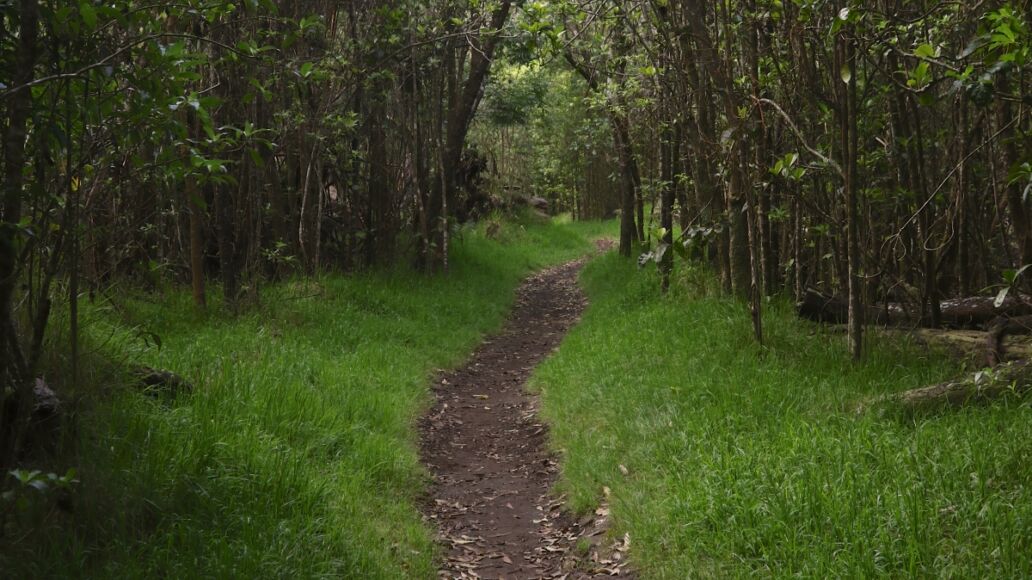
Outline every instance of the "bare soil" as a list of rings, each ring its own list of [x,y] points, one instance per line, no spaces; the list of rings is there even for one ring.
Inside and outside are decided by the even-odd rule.
[[[463,368],[440,375],[435,383],[436,403],[422,423],[422,457],[435,479],[424,509],[425,516],[438,528],[444,557],[439,575],[443,578],[632,578],[624,558],[630,538],[612,539],[606,534],[608,510],[603,506],[594,513],[578,520],[563,510],[563,499],[550,494],[558,473],[557,459],[547,449],[547,427],[537,417],[537,398],[525,390],[525,383],[534,368],[557,347],[568,330],[576,323],[587,303],[575,280],[585,260],[578,260],[539,273],[526,280],[519,290],[514,310],[501,333],[485,341]]]

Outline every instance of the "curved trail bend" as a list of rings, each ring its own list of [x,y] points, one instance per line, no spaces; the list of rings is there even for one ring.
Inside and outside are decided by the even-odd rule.
[[[558,473],[557,461],[546,449],[547,427],[537,418],[537,398],[525,391],[525,382],[535,367],[557,347],[565,334],[576,323],[587,303],[575,280],[586,258],[534,274],[519,288],[515,306],[502,332],[486,340],[463,367],[439,376],[435,384],[436,404],[422,422],[422,458],[434,477],[431,497],[423,511],[439,531],[446,558],[439,576],[443,578],[526,579],[631,578],[624,559],[629,540],[605,544],[606,508],[577,522],[562,510],[562,501],[549,493]]]

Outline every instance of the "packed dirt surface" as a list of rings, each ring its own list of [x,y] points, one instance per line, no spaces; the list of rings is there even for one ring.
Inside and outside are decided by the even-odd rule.
[[[575,280],[585,260],[579,260],[533,275],[519,289],[515,308],[501,333],[485,341],[464,367],[437,377],[435,388],[437,402],[423,422],[422,458],[434,477],[432,495],[425,507],[425,514],[438,529],[445,558],[439,575],[443,578],[556,578],[631,578],[625,559],[629,538],[613,540],[606,535],[608,510],[603,506],[592,515],[578,520],[563,511],[563,502],[549,493],[557,477],[557,460],[546,450],[547,428],[537,417],[537,399],[526,391],[525,383],[534,368],[557,347],[567,331],[576,323],[587,302]]]

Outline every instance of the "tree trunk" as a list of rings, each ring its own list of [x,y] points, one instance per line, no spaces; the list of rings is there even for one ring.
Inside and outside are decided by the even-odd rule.
[[[851,25],[847,31],[841,32],[837,42],[841,65],[840,70],[848,70],[848,78],[842,78],[846,86],[841,91],[844,97],[840,114],[843,166],[845,171],[846,233],[848,312],[847,333],[850,353],[854,360],[859,361],[862,355],[863,311],[860,298],[860,265],[857,186],[858,157],[857,110],[857,75],[855,52],[855,41]]]
[[[223,302],[229,312],[236,312],[240,292],[236,256],[235,230],[233,204],[233,196],[226,186],[216,186],[214,194],[215,204],[215,211],[218,221],[217,238],[220,272],[223,289]]]
[[[1020,180],[1016,180],[1006,186],[1007,206],[1015,241],[1018,247],[1020,263],[1014,265],[1019,267],[1025,265],[1032,264],[1032,196],[1027,200],[1024,195],[1024,183]],[[1022,158],[1018,148],[1018,142],[1020,138],[1021,119],[1014,119],[1013,108],[1010,98],[1010,83],[1006,73],[999,75],[998,90],[1003,97],[997,99],[999,124],[1003,127],[1010,123],[1010,127],[1005,133],[1002,139],[1005,165],[1008,169],[1021,162]]]
[[[670,279],[673,269],[673,206],[675,197],[674,192],[674,156],[673,132],[669,124],[663,126],[661,144],[662,151],[661,158],[662,168],[661,223],[664,233],[660,242],[666,248],[660,263],[661,279],[661,289],[664,294],[668,291],[670,284]]]
[[[203,202],[195,175],[191,172],[187,174],[184,186],[189,216],[189,223],[190,263],[192,295],[196,307],[202,309],[206,307],[205,277],[204,269]],[[196,115],[189,109],[187,115],[187,129],[189,138],[196,138],[198,131]]]
[[[29,418],[33,401],[32,383],[29,379],[12,312],[14,291],[17,285],[18,258],[16,244],[19,223],[22,217],[23,173],[26,159],[25,152],[26,131],[33,104],[32,91],[27,86],[33,80],[36,61],[39,9],[37,0],[21,0],[19,4],[19,34],[15,57],[15,74],[11,81],[17,90],[7,98],[8,121],[3,141],[4,153],[3,213],[0,231],[0,466],[11,466],[19,452],[21,437]],[[12,401],[15,409],[12,426],[4,424],[7,407]],[[8,386],[14,389],[13,395],[7,395]]]
[[[614,145],[617,150],[620,163],[623,191],[622,196],[619,253],[626,257],[631,257],[634,242],[637,235],[635,221],[635,214],[637,191],[635,176],[637,172],[637,167],[630,141],[630,134],[623,116],[615,112],[610,114],[611,123],[614,135]]]
[[[747,219],[744,213],[746,203],[743,179],[742,146],[741,141],[744,137],[738,112],[733,83],[706,25],[704,3],[692,2],[688,4],[689,16],[689,26],[699,54],[699,61],[709,63],[705,70],[710,78],[725,109],[725,115],[730,126],[728,132],[731,142],[728,157],[729,177],[724,202],[724,212],[729,225],[729,237],[727,241],[727,254],[729,262],[730,283],[732,292],[740,296],[747,295],[751,277],[748,242]]]
[[[490,28],[482,34],[488,36],[471,54],[469,72],[461,91],[454,91],[454,100],[448,111],[441,160],[443,175],[435,183],[429,204],[429,223],[436,228],[440,243],[436,261],[442,265],[446,259],[443,250],[448,215],[440,213],[447,208],[456,208],[457,181],[462,154],[470,124],[476,112],[484,82],[489,72],[493,56],[500,39],[500,32],[508,19],[512,4],[512,0],[502,0],[492,13]],[[461,74],[462,66],[456,66],[456,75]]]

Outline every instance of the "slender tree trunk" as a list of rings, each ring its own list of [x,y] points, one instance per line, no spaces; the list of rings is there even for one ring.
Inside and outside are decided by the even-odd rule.
[[[196,178],[192,172],[187,174],[185,181],[185,194],[189,216],[189,233],[191,282],[193,299],[196,307],[202,309],[206,307],[205,277],[204,269],[203,202]],[[198,131],[196,115],[188,107],[187,118],[187,129],[189,138],[196,138]]]
[[[961,295],[970,297],[972,285],[969,267],[970,229],[970,221],[967,198],[968,176],[967,160],[968,150],[968,100],[962,94],[957,100],[959,105],[957,109],[957,153],[958,171],[956,181],[956,196],[958,228],[957,232],[958,254],[957,273]]]
[[[749,191],[755,191],[756,203],[751,205],[750,210],[754,212],[755,232],[760,270],[760,292],[764,295],[768,295],[773,291],[776,266],[774,246],[775,238],[771,231],[771,223],[768,218],[770,203],[770,193],[768,164],[768,131],[763,115],[763,108],[756,108],[756,114],[760,118],[754,119],[753,142],[755,168],[754,175],[755,186]],[[755,0],[750,0],[750,11],[752,15],[752,31],[748,45],[748,65],[753,97],[756,102],[764,96],[760,78],[759,52],[762,45],[767,45],[766,33]]]
[[[220,271],[223,288],[223,301],[227,309],[231,312],[236,312],[239,295],[239,280],[236,262],[236,251],[233,203],[233,196],[226,186],[216,186],[214,194],[216,215],[218,220],[217,239]]]
[[[374,97],[370,113],[369,156],[369,222],[366,226],[371,230],[366,234],[372,237],[368,239],[367,264],[372,265],[378,263],[388,263],[393,253],[393,225],[390,220],[392,193],[390,189],[390,176],[388,170],[387,135],[386,131],[387,117],[383,105],[384,97],[379,95]]]
[[[15,56],[15,76],[11,79],[13,88],[24,87],[7,97],[8,121],[3,141],[4,153],[3,213],[0,228],[0,411],[5,411],[11,396],[15,404],[14,425],[5,425],[5,412],[0,412],[0,466],[11,466],[19,451],[21,435],[28,420],[32,404],[32,387],[13,319],[12,302],[17,282],[18,260],[16,238],[22,215],[23,173],[26,159],[25,150],[27,123],[31,113],[33,102],[31,89],[25,87],[33,80],[36,61],[39,8],[37,0],[20,0],[19,5],[19,34]],[[14,389],[14,395],[7,395],[8,386]]]
[[[646,239],[645,226],[645,202],[642,189],[640,183],[640,178],[635,174],[638,172],[633,172],[631,176],[635,177],[634,182],[635,199],[636,221],[636,235],[638,243],[644,243]],[[636,167],[636,162],[632,161],[632,167]],[[633,161],[633,147],[630,156]]]
[[[729,144],[728,158],[729,176],[724,201],[724,211],[728,224],[727,254],[728,258],[731,291],[740,296],[746,296],[750,283],[750,267],[747,220],[744,211],[746,205],[743,176],[743,145],[741,141],[744,137],[738,112],[733,83],[706,25],[704,4],[693,2],[688,4],[689,16],[689,25],[697,47],[699,61],[708,63],[706,70],[725,109],[725,115],[731,127],[727,130],[733,142]]]
[[[458,173],[469,127],[477,108],[485,80],[488,74],[496,47],[500,41],[500,32],[508,19],[512,4],[512,0],[502,0],[492,13],[490,26],[481,43],[471,54],[468,75],[460,91],[453,91],[454,98],[448,112],[445,130],[445,137],[441,154],[442,178],[437,180],[431,196],[429,222],[438,229],[438,236],[443,250],[443,243],[446,233],[448,215],[438,213],[448,207],[454,210],[458,185]],[[438,262],[443,264],[447,254],[438,253]],[[461,61],[454,71],[459,75],[463,69]]]
[[[673,269],[673,222],[674,188],[674,133],[668,122],[662,130],[661,146],[662,150],[661,159],[662,166],[661,227],[664,231],[661,242],[666,248],[660,263],[661,279],[661,289],[664,294],[668,291],[670,284],[670,279]]]
[[[846,31],[841,33],[837,42],[840,54],[841,70],[848,70],[848,79],[844,78],[845,88],[840,91],[844,97],[844,106],[840,114],[841,124],[842,153],[844,157],[845,182],[847,241],[846,245],[848,286],[848,317],[847,330],[850,353],[854,360],[860,360],[862,352],[863,313],[860,296],[860,272],[861,268],[859,247],[857,179],[858,136],[857,85],[858,72],[856,66],[854,30],[849,26]]]
[[[610,117],[614,136],[614,145],[617,150],[620,163],[623,188],[622,198],[619,254],[629,258],[632,254],[634,241],[637,236],[635,221],[635,213],[637,193],[638,189],[635,182],[636,165],[630,140],[630,134],[626,124],[626,119],[617,113],[612,113]]]

